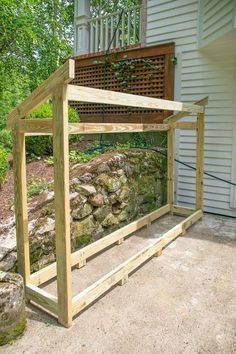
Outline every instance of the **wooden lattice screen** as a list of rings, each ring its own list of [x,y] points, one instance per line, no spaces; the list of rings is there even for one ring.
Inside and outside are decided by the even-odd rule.
[[[174,67],[171,60],[174,55],[174,43],[161,45],[150,47],[129,49],[109,54],[108,58],[109,62],[118,62],[131,59],[136,60],[134,73],[135,79],[128,79],[128,87],[124,88],[117,79],[115,70],[108,64],[104,73],[104,65],[105,59],[104,52],[99,55],[90,55],[86,57],[79,57],[75,58],[75,78],[71,84],[121,92],[126,92],[139,95],[172,100],[173,96]],[[149,123],[161,123],[166,116],[170,115],[170,111],[158,111],[143,109],[132,109],[123,106],[105,105],[91,103],[73,102],[69,104],[78,110],[82,122],[119,122],[140,123],[144,122]],[[149,59],[149,65],[144,65],[143,59]]]

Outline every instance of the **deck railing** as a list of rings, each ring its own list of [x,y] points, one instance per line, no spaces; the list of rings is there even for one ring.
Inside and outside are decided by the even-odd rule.
[[[90,53],[92,53],[100,51],[104,51],[109,49],[125,47],[134,44],[141,42],[141,32],[142,34],[141,25],[142,21],[141,20],[142,13],[140,4],[138,5],[122,11],[118,11],[111,14],[90,19],[89,21],[90,25],[89,29],[90,33]]]

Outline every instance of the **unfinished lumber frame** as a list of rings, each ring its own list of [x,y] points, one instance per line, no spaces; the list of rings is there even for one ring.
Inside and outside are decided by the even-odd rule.
[[[44,309],[57,316],[58,322],[67,327],[71,327],[73,316],[79,313],[90,304],[114,285],[118,284],[122,285],[127,281],[129,274],[153,256],[160,256],[164,247],[177,237],[184,234],[189,227],[203,216],[203,197],[204,107],[207,103],[207,98],[197,102],[190,104],[147,97],[70,85],[69,83],[74,77],[74,60],[69,60],[53,74],[22,103],[11,112],[8,117],[8,126],[12,129],[14,138],[14,155],[15,201],[18,268],[24,279],[27,299],[32,301]],[[70,249],[70,220],[68,138],[69,134],[84,134],[124,132],[143,132],[145,131],[167,131],[168,137],[168,163],[167,204],[147,215],[133,222],[87,246],[71,254]],[[25,137],[29,135],[53,135],[54,145],[54,168],[56,239],[56,262],[30,275],[28,223],[25,148]],[[92,257],[112,244],[121,244],[125,238],[146,225],[150,224],[167,213],[178,214],[186,217],[183,221],[163,234],[160,238],[154,241],[77,295],[72,297],[71,275],[73,266],[82,267]],[[68,123],[68,100],[97,103],[122,105],[152,109],[174,110],[179,112],[165,119],[164,124],[108,124],[80,123],[76,124]],[[195,129],[197,134],[196,183],[196,208],[192,209],[174,204],[174,142],[175,129]],[[50,97],[52,97],[53,105],[53,118],[32,120],[25,117]],[[39,287],[43,284],[57,276],[57,296],[52,295]],[[197,122],[178,122],[182,118],[191,113],[197,114]]]

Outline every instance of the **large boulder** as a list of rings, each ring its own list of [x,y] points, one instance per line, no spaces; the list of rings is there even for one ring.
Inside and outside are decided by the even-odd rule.
[[[25,308],[23,278],[18,274],[6,273],[5,278],[6,276],[6,281],[0,281],[0,345],[3,345],[9,343],[22,333],[24,331],[26,323]],[[0,276],[2,274],[0,271]]]

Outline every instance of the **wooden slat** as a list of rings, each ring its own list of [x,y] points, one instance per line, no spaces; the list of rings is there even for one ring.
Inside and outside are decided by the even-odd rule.
[[[172,127],[168,132],[168,142],[167,166],[167,203],[171,205],[171,209],[172,209],[174,201],[174,130]]]
[[[73,315],[77,314],[98,298],[113,286],[119,282],[120,282],[141,265],[173,240],[200,218],[202,215],[202,211],[197,211],[192,215],[190,216],[182,222],[174,227],[163,235],[162,237],[154,241],[152,244],[147,246],[126,261],[121,264],[113,270],[101,278],[96,282],[74,297],[72,301],[73,303]]]
[[[71,266],[73,266],[92,256],[101,251],[107,247],[113,244],[136,231],[160,217],[166,214],[170,211],[170,205],[167,204],[153,212],[137,220],[106,236],[87,246],[82,249],[75,252],[71,255]],[[35,285],[40,285],[56,276],[57,272],[56,267],[56,263],[54,263],[38,271],[31,275],[30,282]]]
[[[80,86],[68,85],[68,99],[72,101],[77,101],[94,103],[98,103],[118,105],[122,105],[132,107],[137,107],[151,109],[174,110],[188,112],[199,113],[203,112],[203,108],[197,105],[187,104],[180,102],[166,100],[148,97],[141,96],[118,92],[91,88]]]
[[[54,92],[53,97],[53,117],[54,121],[53,132],[54,139],[53,140],[54,176],[55,208],[55,221],[56,243],[57,277],[58,309],[58,322],[67,327],[71,326],[72,322],[72,306],[71,308],[72,292],[71,263],[70,220],[69,186],[69,161],[68,126],[68,111],[67,88],[68,87],[60,85]]]
[[[164,119],[164,123],[173,123],[187,116],[188,116],[188,112],[179,112],[175,114],[168,117]],[[208,96],[204,98],[195,102],[193,105],[204,106],[206,106],[208,103]],[[192,112],[194,112],[193,110]],[[197,113],[196,111],[195,113]],[[200,111],[199,113],[201,113]]]
[[[173,214],[187,216],[192,214],[195,210],[195,209],[187,207],[185,207],[177,205],[173,205]]]
[[[197,123],[195,122],[176,122],[174,123],[173,124],[173,128],[178,129],[185,129],[190,130],[197,129]]]
[[[69,83],[74,77],[74,60],[69,59],[66,63],[56,70],[45,82],[32,92],[33,93],[11,112],[8,116],[7,124],[9,128],[11,128],[16,119],[23,118],[28,115],[34,110],[48,99],[51,95],[53,90],[57,85]]]
[[[50,119],[24,119],[19,121],[19,128],[20,132],[25,134],[26,136],[41,135],[52,135],[53,131],[53,120],[49,118]]]
[[[141,124],[115,123],[111,124],[107,123],[100,123],[99,125],[96,123],[69,123],[68,128],[68,134],[84,134],[107,133],[135,132],[160,131],[166,131],[170,128],[168,124]],[[19,124],[21,133],[25,133],[26,136],[43,135],[52,135],[53,131],[53,119],[34,119],[30,120],[28,119],[26,120],[21,120]]]
[[[203,210],[204,194],[204,113],[202,113],[197,115],[197,134],[196,155],[196,209],[200,209]]]
[[[25,284],[29,282],[30,272],[29,244],[28,227],[27,197],[26,170],[25,140],[24,134],[19,133],[19,129],[18,122],[15,123],[15,128],[13,131],[13,154],[14,176],[14,202],[15,206],[16,228],[17,252],[17,262],[18,272],[23,276]]]
[[[57,305],[57,298],[54,296],[32,284],[27,284],[26,287],[26,296],[28,300],[32,300],[33,301],[44,308],[45,308],[49,311],[57,315],[58,306]]]
[[[106,133],[114,133],[131,132],[135,132],[158,131],[166,131],[170,128],[168,124],[133,124],[123,123],[125,124],[115,123],[110,124],[108,123],[100,123],[99,125],[96,123],[70,123],[69,126],[69,134],[73,134],[78,133],[83,134]]]

